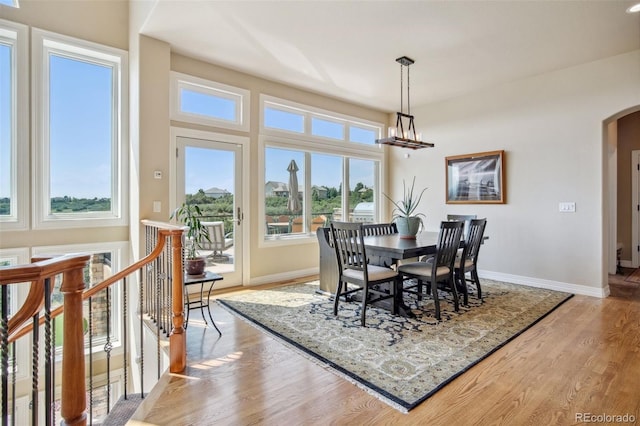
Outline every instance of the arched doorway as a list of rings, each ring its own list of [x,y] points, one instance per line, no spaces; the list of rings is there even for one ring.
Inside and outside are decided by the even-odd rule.
[[[604,273],[603,282],[607,282],[607,275],[616,273],[618,243],[622,244],[622,264],[632,266],[636,266],[631,258],[632,248],[640,245],[640,228],[636,227],[638,213],[633,214],[632,209],[631,172],[631,152],[634,148],[640,151],[640,104],[621,111],[609,117],[603,121],[603,190],[602,194],[603,206],[603,269]],[[620,120],[623,120],[625,130],[620,135],[619,130]],[[639,130],[636,137],[633,129],[636,125]],[[619,185],[620,175],[625,180]],[[635,263],[639,257],[635,256]],[[632,225],[631,220],[636,220]],[[619,221],[625,221],[619,225]],[[637,193],[638,188],[634,186]]]

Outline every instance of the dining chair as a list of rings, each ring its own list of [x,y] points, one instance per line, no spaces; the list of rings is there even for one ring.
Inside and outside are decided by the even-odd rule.
[[[466,215],[448,214],[447,216],[447,220],[452,221],[460,221],[464,222],[463,231],[463,239],[466,241],[468,235],[470,223],[471,220],[477,218],[477,215],[473,214],[474,215]]]
[[[476,284],[478,300],[482,300],[481,286],[477,271],[477,263],[479,251],[482,244],[486,225],[486,219],[472,219],[470,222],[464,248],[461,254],[455,257],[454,272],[456,283],[463,293],[463,304],[468,305],[468,289],[467,282],[470,281]],[[466,279],[466,273],[470,273],[470,279]]]
[[[397,234],[398,232],[397,227],[395,223],[371,223],[369,224],[364,224],[363,227],[364,236],[383,235]]]
[[[365,327],[366,311],[366,305],[392,298],[392,313],[396,315],[398,306],[396,296],[397,292],[401,287],[400,275],[395,271],[389,268],[368,264],[363,238],[364,234],[362,223],[344,222],[331,222],[331,230],[336,256],[339,276],[334,301],[334,315],[338,315],[339,298],[361,291],[361,325]],[[377,284],[390,283],[388,291],[376,288]],[[349,284],[354,285],[349,288]]]
[[[435,307],[435,312],[437,320],[441,320],[440,306],[438,292],[438,283],[445,283],[450,289],[453,295],[455,311],[459,311],[459,303],[457,291],[454,278],[454,263],[456,256],[456,252],[460,245],[463,228],[463,222],[459,221],[441,221],[435,255],[423,261],[414,262],[403,264],[398,266],[398,271],[403,277],[415,278],[417,283],[405,287],[401,287],[402,292],[407,292],[417,294],[418,300],[422,300],[423,282],[428,282],[430,286],[430,292],[433,296]],[[418,290],[411,290],[416,287]]]

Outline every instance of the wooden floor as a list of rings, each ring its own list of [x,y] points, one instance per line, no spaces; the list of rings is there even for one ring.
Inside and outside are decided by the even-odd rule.
[[[216,304],[212,304],[213,315],[223,334],[222,339],[210,328],[193,321],[188,330],[188,360],[190,365],[184,375],[165,374],[159,384],[138,410],[129,425],[367,425],[371,424],[434,425],[566,425],[580,423],[579,417],[602,415],[635,416],[635,423],[640,424],[640,284],[625,282],[623,275],[610,278],[611,296],[605,299],[576,295],[536,325],[449,384],[408,414],[401,413],[355,386],[287,348],[272,338],[226,312]]]

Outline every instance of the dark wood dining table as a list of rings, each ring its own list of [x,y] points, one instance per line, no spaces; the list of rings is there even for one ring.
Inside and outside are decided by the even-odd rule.
[[[435,253],[439,234],[438,232],[423,231],[417,234],[415,239],[410,239],[400,238],[398,234],[371,236],[364,237],[364,242],[367,256],[369,259],[369,263],[389,267],[394,264],[399,260],[418,257]]]
[[[364,237],[364,244],[369,264],[389,267],[396,264],[398,260],[414,258],[435,253],[439,234],[438,232],[423,231],[417,234],[415,239],[400,238],[399,234],[394,234],[371,236]],[[396,300],[400,316],[413,317],[409,307],[404,304],[402,292],[397,290]],[[390,307],[381,302],[380,305],[390,309]]]

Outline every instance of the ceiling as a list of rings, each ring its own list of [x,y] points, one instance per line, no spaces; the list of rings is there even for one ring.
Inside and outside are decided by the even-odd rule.
[[[155,0],[141,33],[169,43],[173,51],[219,65],[315,92],[388,111],[397,111],[400,105],[400,65],[394,60],[405,54],[416,61],[410,68],[411,106],[415,107],[512,81],[640,49],[640,14],[624,13],[634,0],[460,1],[260,1]]]

